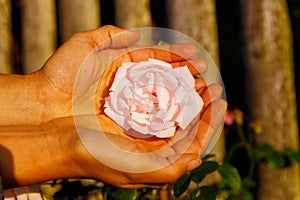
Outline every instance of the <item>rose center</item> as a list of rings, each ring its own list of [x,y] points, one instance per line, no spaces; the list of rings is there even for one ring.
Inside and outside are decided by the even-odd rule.
[[[161,110],[156,92],[150,92],[146,87],[144,88],[139,88],[133,96],[133,97],[129,102],[130,107],[130,111],[129,111],[132,118],[135,121],[140,124],[149,125],[152,120],[160,110]]]

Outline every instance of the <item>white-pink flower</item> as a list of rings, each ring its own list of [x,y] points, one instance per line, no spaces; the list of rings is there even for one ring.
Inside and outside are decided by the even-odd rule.
[[[190,72],[186,66],[174,68],[168,63],[154,59],[148,59],[150,60],[136,63],[132,62],[125,62],[118,69],[115,76],[114,81],[110,89],[110,94],[105,100],[104,112],[128,133],[134,136],[144,136],[142,137],[155,136],[160,138],[173,137],[177,127],[185,129],[189,124],[200,112],[204,102],[194,88],[194,79]]]

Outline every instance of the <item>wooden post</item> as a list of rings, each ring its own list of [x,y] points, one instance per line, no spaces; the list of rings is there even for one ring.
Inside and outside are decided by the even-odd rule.
[[[9,0],[3,0],[1,1],[0,2],[0,50],[0,73],[6,73],[4,74],[11,73],[12,71],[12,61],[11,63],[12,55],[12,34],[11,13],[11,5]]]
[[[246,46],[247,52],[246,58],[247,64],[247,89],[249,106],[249,110],[252,118],[262,121],[263,125],[262,135],[258,135],[256,139],[258,143],[268,143],[274,146],[277,150],[281,150],[287,145],[297,150],[299,144],[299,140],[296,113],[296,107],[293,64],[292,53],[292,36],[287,5],[285,0],[247,0],[244,5]],[[289,167],[282,169],[272,169],[262,164],[259,167],[259,182],[258,199],[300,200],[300,186],[299,165],[293,164]]]
[[[63,42],[69,38],[73,33],[85,31],[97,28],[100,26],[100,5],[99,0],[84,0],[86,1],[78,0],[59,0],[58,3],[59,16],[60,38],[61,42]]]
[[[151,20],[150,5],[149,0],[132,0],[128,1],[124,0],[117,0],[115,1],[116,9],[116,25],[120,27],[129,29],[130,28],[148,27],[151,26]]]
[[[29,73],[34,71],[40,68],[51,55],[52,55],[56,48],[56,17],[55,0],[22,0],[21,3],[22,33],[22,37],[23,67],[24,73]]]

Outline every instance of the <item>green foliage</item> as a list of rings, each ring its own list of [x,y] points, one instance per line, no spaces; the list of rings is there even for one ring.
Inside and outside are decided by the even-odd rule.
[[[191,181],[199,184],[208,174],[218,171],[222,178],[223,182],[223,188],[228,187],[235,191],[239,191],[241,187],[241,178],[236,168],[228,164],[224,164],[220,165],[216,162],[212,161],[204,161],[199,167],[195,169],[190,173],[185,174],[176,181],[174,185],[174,196],[177,197],[181,196],[185,192],[189,185]],[[213,187],[205,186],[200,186],[194,190],[190,195],[190,199],[195,199],[216,200],[216,192]]]
[[[126,189],[118,188],[110,186],[106,189],[105,194],[107,195],[105,195],[107,200],[135,200],[137,197],[138,196],[137,189]]]
[[[177,197],[181,196],[186,190],[188,187],[191,181],[191,174],[189,173],[182,175],[175,183],[174,186],[174,196]]]
[[[180,197],[186,190],[192,181],[199,183],[209,174],[219,169],[219,165],[217,162],[211,161],[203,161],[203,163],[197,168],[190,173],[185,174],[178,179],[175,183],[173,188],[175,197]],[[191,199],[204,199],[208,200],[212,199],[216,199],[216,193],[213,188],[207,186],[204,186],[197,188],[191,193],[190,198]]]
[[[198,188],[197,188],[191,193],[190,198],[192,200],[215,200],[217,197],[215,190],[211,187],[207,186],[202,186]]]
[[[300,152],[296,151],[289,147],[285,147],[283,151],[280,152],[274,149],[271,145],[267,144],[262,144],[255,146],[248,152],[252,155],[256,162],[262,162],[268,165],[269,167],[274,168],[281,168],[290,166],[292,161],[299,163],[300,163]]]
[[[279,169],[290,166],[293,162],[300,163],[300,152],[288,147],[286,147],[281,151],[276,150],[271,144],[262,144],[256,145],[254,142],[254,136],[261,133],[261,124],[257,122],[253,123],[247,121],[240,110],[231,112],[232,123],[225,128],[229,137],[233,135],[237,136],[238,140],[230,147],[222,165],[212,161],[207,161],[214,156],[212,155],[204,156],[202,165],[196,169],[180,178],[175,184],[174,190],[179,191],[176,197],[184,194],[188,183],[193,182],[199,186],[190,194],[190,199],[197,199],[214,200],[217,198],[216,193],[228,200],[251,200],[255,199],[253,192],[253,190],[257,185],[253,175],[254,174],[255,166],[260,163],[265,163],[269,168]],[[245,149],[246,154],[249,165],[247,174],[242,177],[237,167],[232,164],[233,158],[239,149]],[[207,175],[214,172],[218,172],[222,179],[221,182],[217,184],[215,188],[212,186],[202,186],[201,183],[206,176]]]
[[[233,191],[239,191],[241,188],[241,178],[237,169],[234,167],[228,164],[222,164],[218,169],[219,174],[222,176],[223,180],[229,187],[233,189]]]
[[[206,175],[215,171],[219,168],[219,164],[217,162],[211,161],[203,161],[203,163],[197,168],[191,172],[192,174],[192,178],[191,178],[194,182],[199,183],[204,179]]]

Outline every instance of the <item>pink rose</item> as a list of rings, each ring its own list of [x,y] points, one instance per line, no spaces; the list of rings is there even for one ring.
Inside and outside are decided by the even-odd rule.
[[[134,136],[144,137],[155,136],[159,138],[173,137],[177,127],[185,129],[189,124],[200,112],[204,102],[194,88],[194,79],[190,72],[186,66],[174,68],[168,63],[154,59],[150,59],[139,63],[129,62],[124,63],[118,69],[115,76],[114,81],[110,89],[110,94],[105,100],[104,112],[128,133]]]

